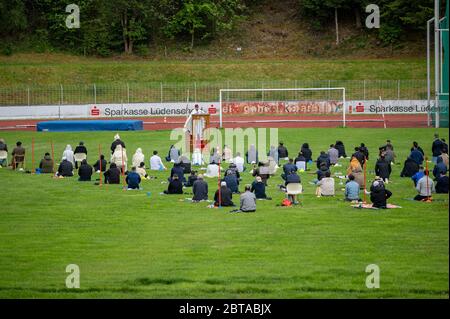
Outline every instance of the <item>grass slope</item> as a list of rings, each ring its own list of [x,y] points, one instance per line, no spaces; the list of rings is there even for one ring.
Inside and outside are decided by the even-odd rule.
[[[231,60],[183,61],[171,60],[148,60],[132,58],[124,59],[104,59],[88,58],[59,54],[19,54],[9,57],[0,56],[0,86],[82,84],[122,82],[149,82],[153,81],[172,82],[229,81],[243,80],[247,81],[300,80],[356,80],[421,79],[426,79],[426,60],[421,58],[385,59],[326,60],[312,59],[294,59],[266,60],[262,59],[248,60],[235,59]]]
[[[2,191],[2,207],[0,214],[0,298],[87,298],[91,297],[132,298],[140,297],[273,298],[358,298],[381,297],[448,298],[448,250],[449,246],[448,211],[448,195],[435,195],[438,201],[428,204],[409,201],[415,194],[411,180],[398,178],[402,165],[394,165],[390,188],[394,194],[391,202],[404,207],[396,210],[355,210],[342,200],[342,185],[337,185],[337,196],[333,198],[315,198],[313,186],[308,183],[315,176],[307,173],[301,175],[305,189],[302,207],[286,208],[276,207],[284,195],[275,189],[281,181],[279,175],[270,179],[268,192],[275,200],[259,202],[256,214],[227,214],[228,209],[206,209],[206,203],[194,204],[182,201],[190,195],[163,196],[158,194],[168,186],[160,183],[169,173],[157,172],[158,179],[143,181],[144,192],[124,192],[117,186],[97,187],[92,182],[82,183],[73,178],[55,180],[46,175],[30,175],[0,168]],[[372,171],[377,148],[388,138],[392,139],[400,163],[405,159],[413,139],[429,152],[434,129],[341,129],[327,129],[328,140],[324,141],[324,131],[320,129],[281,129],[278,134],[293,155],[303,142],[309,141],[314,157],[336,139],[342,139],[350,152],[353,145],[365,141],[372,155],[368,168]],[[69,133],[1,132],[11,147],[16,140],[21,140],[30,151],[31,138],[35,137],[37,158],[50,149],[48,141],[53,140],[58,159],[67,143],[74,145],[80,140],[84,140],[90,151],[89,158],[92,163],[99,143],[108,151],[113,132]],[[151,150],[156,149],[165,155],[169,144],[169,131],[149,132],[122,132],[130,157],[137,147],[142,147],[148,160]],[[81,290],[65,289],[65,266],[71,263],[79,264],[81,272]],[[373,263],[380,265],[381,288],[372,290],[365,287],[365,267]],[[244,172],[242,185],[252,180],[250,174]],[[346,160],[341,160],[343,166],[332,171],[345,172]],[[216,181],[209,181],[211,195]],[[442,137],[448,138],[448,131],[440,130]]]

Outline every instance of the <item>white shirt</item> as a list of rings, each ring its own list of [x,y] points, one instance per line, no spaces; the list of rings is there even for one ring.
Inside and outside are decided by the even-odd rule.
[[[206,177],[218,177],[219,175],[219,166],[215,164],[210,164],[207,166],[207,170],[205,174]]]
[[[160,157],[157,155],[153,155],[150,159],[150,169],[153,170],[160,170],[162,166],[163,169],[165,169],[165,168]]]
[[[237,156],[233,159],[233,162],[236,166],[239,172],[243,172],[244,170],[244,164],[245,162],[243,157]]]
[[[202,138],[203,130],[205,125],[204,120],[196,122],[197,123],[195,127],[191,127],[193,126],[192,115],[197,114],[206,114],[203,110],[199,109],[198,110],[194,109],[190,114],[187,119],[184,125],[184,127],[185,131],[189,131],[190,133],[191,134],[197,138]]]

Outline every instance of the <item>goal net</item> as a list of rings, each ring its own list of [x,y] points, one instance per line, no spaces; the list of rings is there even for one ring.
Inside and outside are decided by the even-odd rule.
[[[219,114],[220,118],[220,128],[225,121],[235,122],[244,121],[247,123],[252,121],[259,122],[277,122],[292,121],[305,122],[328,121],[340,122],[345,128],[346,122],[346,107],[345,88],[341,87],[334,88],[281,88],[247,89],[221,89],[219,102],[220,104]]]

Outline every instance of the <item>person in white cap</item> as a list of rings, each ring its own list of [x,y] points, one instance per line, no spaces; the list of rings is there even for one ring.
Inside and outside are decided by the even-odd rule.
[[[227,187],[226,181],[222,181],[221,184],[220,189],[219,189],[215,192],[214,199],[214,206],[222,206],[227,207],[231,206],[235,206],[233,202],[232,201],[232,194],[231,190]],[[220,205],[219,204],[219,191],[220,193]]]
[[[111,153],[114,153],[115,150],[117,145],[121,145],[124,149],[126,148],[125,144],[120,138],[119,134],[117,134],[114,136],[114,140],[111,145]]]

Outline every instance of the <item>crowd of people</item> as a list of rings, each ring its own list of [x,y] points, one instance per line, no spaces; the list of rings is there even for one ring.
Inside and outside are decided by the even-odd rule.
[[[234,157],[230,149],[225,145],[223,151],[218,148],[213,148],[204,175],[191,168],[194,164],[172,144],[165,159],[172,167],[167,181],[169,186],[161,194],[185,194],[187,188],[192,188],[192,201],[197,202],[209,200],[208,184],[206,178],[220,178],[220,185],[214,193],[214,205],[224,207],[238,207],[233,201],[233,195],[240,197],[239,208],[232,211],[247,212],[255,212],[257,200],[271,200],[266,191],[269,179],[275,176],[278,168],[282,168],[281,178],[285,183],[278,185],[280,190],[286,193],[287,202],[294,205],[299,203],[298,196],[303,188],[299,173],[309,171],[317,176],[311,183],[316,187],[315,193],[317,197],[328,197],[336,195],[335,179],[330,168],[342,166],[339,159],[346,159],[348,163],[346,174],[338,176],[342,184],[345,179],[344,200],[355,203],[361,202],[363,196],[369,195],[373,207],[386,209],[388,199],[392,196],[392,192],[386,188],[391,181],[392,168],[397,158],[392,142],[388,140],[378,150],[378,156],[373,167],[376,178],[367,185],[367,167],[369,159],[369,150],[363,142],[355,147],[352,155],[348,157],[342,140],[330,145],[328,151],[320,151],[318,157],[313,161],[313,153],[308,143],[302,144],[299,152],[294,156],[290,156],[287,148],[282,141],[277,147],[272,144],[266,157],[262,158],[254,145],[250,145],[244,159],[238,151]],[[54,174],[55,178],[72,177],[77,172],[79,181],[91,181],[94,173],[101,173],[102,182],[109,184],[126,184],[127,189],[140,189],[142,180],[156,178],[148,174],[142,149],[138,148],[131,158],[131,170],[128,170],[128,159],[126,146],[117,133],[110,147],[111,155],[108,162],[102,154],[91,167],[87,160],[88,148],[80,141],[73,151],[71,144],[65,147],[59,164],[55,167],[54,158],[47,152],[39,163],[36,173],[45,174]],[[431,179],[424,150],[414,140],[399,177],[410,177],[417,193],[413,200],[430,201],[433,193],[448,193],[448,144],[436,134],[431,147],[433,167]],[[11,153],[11,168],[23,170],[24,166],[26,150],[19,140]],[[149,171],[163,171],[168,169],[155,149],[149,160]],[[242,194],[239,190],[242,174],[246,169],[246,162],[255,181],[250,184],[245,184]],[[8,148],[5,140],[0,139],[0,168],[8,164]],[[225,164],[229,167],[220,171]]]

